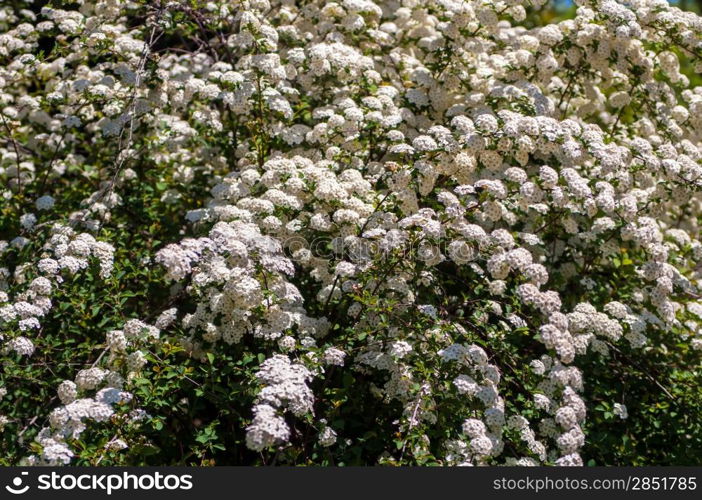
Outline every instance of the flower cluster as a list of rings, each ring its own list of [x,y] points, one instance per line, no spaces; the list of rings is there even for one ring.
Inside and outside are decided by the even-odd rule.
[[[92,258],[98,263],[100,277],[105,278],[109,276],[112,270],[114,249],[110,244],[97,240],[89,233],[76,233],[72,228],[59,224],[51,226],[49,240],[43,246],[40,260],[29,262],[17,267],[14,273],[13,280],[16,285],[24,285],[24,290],[16,294],[12,299],[4,292],[0,292],[0,332],[18,330],[22,333],[34,331],[41,329],[40,318],[48,314],[52,307],[51,293],[64,281],[64,274],[73,275],[88,267]],[[23,335],[17,335],[7,342],[5,348],[24,356],[31,356],[35,349],[31,339]],[[36,271],[37,277],[28,282],[30,275]],[[0,285],[7,287],[7,281],[0,278]],[[16,243],[23,238],[19,237],[12,241]]]

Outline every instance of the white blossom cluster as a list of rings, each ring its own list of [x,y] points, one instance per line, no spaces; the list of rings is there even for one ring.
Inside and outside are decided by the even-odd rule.
[[[78,438],[86,429],[89,422],[106,422],[115,416],[115,405],[121,405],[131,410],[116,419],[123,425],[132,424],[144,418],[143,410],[128,408],[133,399],[133,394],[124,389],[130,380],[142,370],[147,363],[146,354],[150,344],[159,338],[160,330],[137,319],[126,321],[122,330],[114,330],[107,333],[106,345],[107,359],[105,367],[93,366],[78,371],[74,380],[64,380],[58,387],[57,392],[61,405],[53,409],[49,415],[48,426],[42,429],[36,439],[42,450],[40,455],[32,455],[24,461],[29,465],[64,465],[69,463],[75,454],[68,440]],[[125,449],[130,445],[116,436],[110,442],[109,448],[115,450]]]
[[[4,331],[19,330],[20,334],[9,339],[4,347],[23,356],[31,356],[36,349],[31,339],[25,335],[41,329],[40,318],[48,314],[53,305],[51,297],[53,292],[64,280],[64,275],[73,275],[89,267],[92,258],[98,263],[100,278],[107,278],[112,270],[114,248],[108,243],[96,240],[90,233],[77,233],[71,227],[58,224],[51,226],[49,240],[43,245],[41,258],[34,262],[22,264],[16,268],[12,277],[13,284],[24,286],[24,290],[11,298],[4,292],[0,292],[0,340]],[[32,271],[38,271],[38,276],[30,281],[28,275]],[[5,273],[0,273],[0,285],[7,285],[7,281],[1,277]]]
[[[246,441],[249,448],[258,451],[277,443],[283,443],[288,440],[290,433],[288,425],[276,410],[288,410],[295,415],[304,415],[313,411],[313,395],[307,383],[312,377],[310,371],[301,364],[293,364],[287,356],[281,355],[275,355],[262,363],[256,376],[264,386],[258,397],[258,403],[253,409],[255,417],[252,423],[247,429]]]
[[[680,68],[683,55],[696,73],[702,72],[702,18],[657,0],[578,0],[574,19],[532,28],[526,17],[545,0],[352,0],[296,2],[285,0],[213,0],[200,14],[212,28],[205,49],[188,54],[157,45],[158,35],[190,8],[186,1],[157,2],[139,28],[126,21],[133,6],[121,0],[83,0],[76,11],[47,7],[22,19],[8,8],[0,7],[0,56],[11,61],[0,68],[0,108],[6,128],[30,134],[29,149],[64,151],[48,166],[21,157],[12,138],[0,143],[0,181],[8,193],[46,177],[57,183],[70,171],[85,167],[78,145],[81,129],[98,144],[111,140],[120,147],[91,194],[68,216],[69,224],[54,225],[29,281],[30,264],[0,269],[0,289],[25,285],[14,297],[0,290],[0,320],[4,349],[28,356],[35,350],[31,337],[52,306],[51,295],[66,274],[76,274],[96,259],[101,279],[111,276],[114,247],[94,236],[122,208],[121,186],[139,175],[127,164],[143,152],[134,145],[140,140],[168,182],[161,201],[175,203],[182,195],[178,187],[205,182],[211,195],[183,215],[184,238],[161,245],[153,259],[194,307],[168,309],[151,325],[136,319],[105,335],[105,356],[58,386],[59,405],[37,440],[43,451],[31,463],[69,463],[76,452],[66,442],[82,434],[88,421],[122,425],[115,408],[133,400],[128,384],[147,363],[146,345],[159,345],[162,329],[192,357],[205,363],[241,344],[263,353],[252,385],[257,388],[244,441],[254,452],[294,445],[296,437],[290,419],[313,421],[321,447],[341,446],[345,438],[314,389],[340,370],[369,380],[371,397],[395,412],[394,431],[415,440],[400,452],[404,458],[438,449],[445,464],[580,465],[588,409],[582,393],[589,379],[580,362],[587,354],[607,357],[622,346],[646,350],[653,334],[675,335],[698,352],[702,351],[702,247],[699,223],[702,207],[702,92]],[[0,244],[0,253],[22,248],[40,233],[37,214],[25,213],[18,222],[22,235]],[[33,55],[48,32],[72,50],[69,57],[41,60]],[[522,330],[531,342],[522,359],[510,359],[498,346]],[[429,429],[447,423],[442,411],[459,408],[441,443],[431,442]],[[64,201],[47,193],[32,201],[40,218]],[[519,402],[504,401],[507,374],[525,397]],[[625,405],[612,403],[620,420],[630,416]],[[112,55],[99,64],[90,63],[106,50]],[[529,374],[527,381],[513,375],[514,368]],[[30,80],[42,90],[27,93]]]

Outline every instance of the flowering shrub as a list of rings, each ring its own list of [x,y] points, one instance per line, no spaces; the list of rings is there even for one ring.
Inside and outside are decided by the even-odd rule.
[[[702,85],[702,18],[658,0],[578,0],[574,18],[544,23],[545,0],[337,0],[171,0],[94,0],[39,2],[15,0],[0,6],[0,355],[0,462],[7,464],[318,464],[475,465],[688,464],[702,460],[702,242]]]

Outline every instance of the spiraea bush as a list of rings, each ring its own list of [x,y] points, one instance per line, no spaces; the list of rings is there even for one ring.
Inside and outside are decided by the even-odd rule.
[[[553,18],[546,0],[303,0],[87,0],[54,2],[7,0],[0,11],[0,464],[583,465],[693,464],[702,461],[702,242],[702,85],[702,18],[658,0],[577,0],[570,18]]]

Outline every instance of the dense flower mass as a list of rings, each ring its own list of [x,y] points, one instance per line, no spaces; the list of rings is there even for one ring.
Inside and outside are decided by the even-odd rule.
[[[691,463],[702,459],[700,363],[702,359],[702,79],[702,18],[658,0],[576,0],[571,17],[548,22],[546,0],[307,0],[157,0],[81,0],[46,4],[18,1],[0,7],[0,348],[0,431],[8,443],[2,462],[34,464],[264,463],[301,464],[581,465],[589,460],[647,462],[640,445],[662,424],[646,404],[655,399],[687,443]]]

